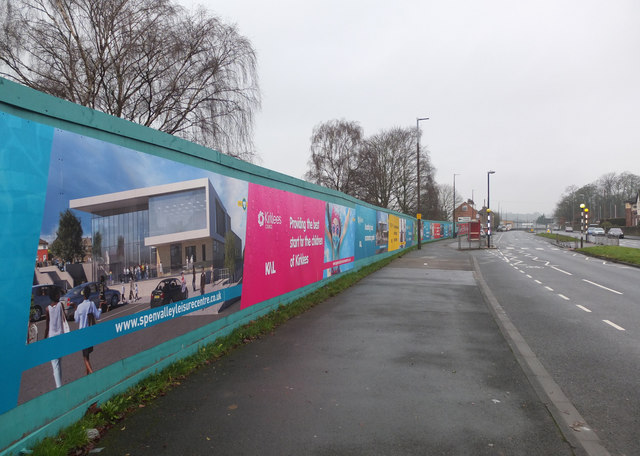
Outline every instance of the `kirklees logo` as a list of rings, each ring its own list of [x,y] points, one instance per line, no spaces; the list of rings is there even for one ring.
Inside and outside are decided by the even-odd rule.
[[[272,229],[273,225],[282,225],[282,220],[281,216],[274,214],[271,212],[266,212],[260,211],[258,214],[258,222],[259,226],[268,229]]]

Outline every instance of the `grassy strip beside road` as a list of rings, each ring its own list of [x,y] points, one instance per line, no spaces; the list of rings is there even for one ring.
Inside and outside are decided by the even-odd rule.
[[[595,246],[591,247],[587,247],[575,250],[581,253],[595,257],[623,263],[638,266],[640,266],[640,249],[618,246]]]
[[[386,266],[395,259],[404,255],[414,247],[367,266],[356,272],[348,273],[312,293],[289,304],[282,306],[266,315],[235,330],[229,335],[199,349],[197,353],[178,361],[160,372],[151,375],[124,393],[113,397],[101,405],[90,407],[83,419],[61,431],[56,437],[46,438],[33,448],[33,455],[48,456],[84,455],[97,446],[99,438],[131,412],[146,405],[158,397],[164,395],[179,384],[190,374],[199,368],[217,360],[239,347],[271,332],[285,322],[350,287],[363,278]],[[89,429],[92,436],[88,436]]]
[[[556,240],[560,242],[575,242],[577,239],[574,237],[569,236],[565,235],[549,233],[538,233],[537,236],[547,238],[556,241]]]

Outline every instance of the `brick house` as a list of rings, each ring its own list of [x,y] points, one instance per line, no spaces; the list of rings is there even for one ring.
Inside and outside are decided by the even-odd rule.
[[[469,201],[464,202],[457,207],[454,212],[454,221],[457,222],[462,217],[469,217],[469,220],[474,221],[479,219],[478,215],[478,211],[474,207],[474,202],[471,200],[467,200]]]

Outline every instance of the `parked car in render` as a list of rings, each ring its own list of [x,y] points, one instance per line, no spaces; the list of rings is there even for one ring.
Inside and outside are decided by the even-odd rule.
[[[160,281],[154,290],[152,291],[151,296],[150,307],[155,307],[183,300],[188,298],[188,286],[183,293],[180,279],[176,278],[168,278]]]
[[[572,226],[568,225],[566,226],[565,227],[565,232],[573,232],[574,230]]]
[[[610,228],[607,234],[608,236],[613,237],[617,237],[621,239],[624,238],[624,234],[621,228],[613,227],[614,228]]]
[[[32,286],[31,318],[32,321],[38,321],[45,316],[46,308],[50,303],[49,294],[52,288],[58,288],[60,291],[60,295],[64,294],[64,290],[59,286],[51,284],[46,284],[42,285],[36,285]]]
[[[598,236],[603,236],[605,235],[605,231],[603,228],[599,227],[594,227],[593,230],[592,234]]]
[[[63,303],[66,316],[68,320],[73,320],[76,308],[84,299],[82,292],[85,287],[89,285],[91,292],[89,299],[95,303],[96,307],[100,306],[99,287],[99,282],[87,282],[73,288],[63,295],[61,299]],[[106,301],[109,305],[110,310],[117,307],[120,301],[120,292],[116,290],[106,287],[105,293]]]

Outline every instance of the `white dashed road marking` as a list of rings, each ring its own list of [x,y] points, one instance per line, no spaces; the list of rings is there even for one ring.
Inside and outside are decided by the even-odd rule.
[[[603,320],[603,322],[611,326],[620,331],[625,331],[625,329],[608,320]]]

